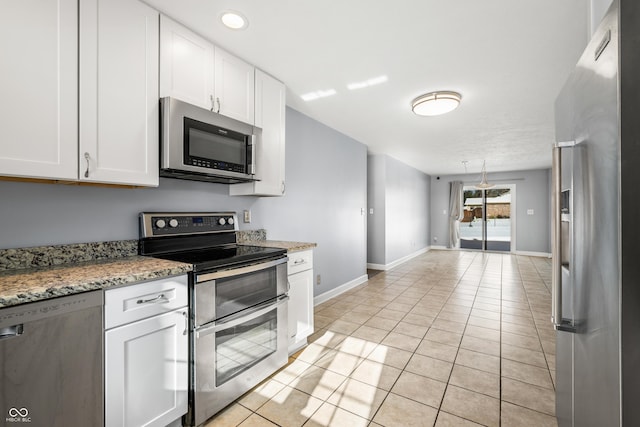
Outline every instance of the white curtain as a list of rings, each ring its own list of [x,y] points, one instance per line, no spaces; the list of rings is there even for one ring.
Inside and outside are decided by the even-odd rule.
[[[463,189],[464,185],[462,181],[452,181],[451,186],[449,212],[449,248],[459,248],[460,239],[459,230],[459,224],[464,215],[463,210]]]

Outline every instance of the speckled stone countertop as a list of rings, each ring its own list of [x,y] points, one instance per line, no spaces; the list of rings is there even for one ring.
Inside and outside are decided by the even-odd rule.
[[[317,246],[317,243],[297,242],[287,241],[267,240],[266,230],[262,229],[256,230],[245,230],[237,231],[236,234],[238,244],[250,246],[273,247],[287,250],[287,252],[294,252],[311,249]]]
[[[0,308],[93,290],[182,274],[192,270],[192,265],[136,255],[137,241],[113,242],[93,243],[51,246],[32,248],[0,250]]]
[[[256,230],[241,230],[236,232],[237,243],[242,244],[253,241],[262,241],[266,240],[266,230],[262,229]]]
[[[274,247],[287,250],[287,252],[294,252],[301,251],[314,248],[318,245],[316,243],[300,242],[283,241],[269,240],[256,240],[252,241],[248,241],[241,243],[250,246]]]

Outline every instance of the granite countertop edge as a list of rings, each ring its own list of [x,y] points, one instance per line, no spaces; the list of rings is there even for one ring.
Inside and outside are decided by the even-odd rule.
[[[137,255],[137,241],[132,240],[125,241],[95,242],[0,250],[0,308],[7,307],[85,292],[169,277],[187,273],[193,269],[191,264],[182,263]],[[286,249],[288,253],[306,250],[316,247],[316,243],[270,240],[266,240],[266,231],[262,229],[238,232],[238,244]]]
[[[135,255],[135,256],[105,259],[76,263],[34,268],[0,271],[0,308],[7,307],[85,292],[169,277],[187,273],[192,270],[192,266],[188,264]]]
[[[286,249],[288,253],[301,251],[311,249],[317,247],[317,243],[305,242],[282,241],[276,240],[254,240],[250,241],[245,241],[240,244],[251,246],[272,247],[282,249]]]

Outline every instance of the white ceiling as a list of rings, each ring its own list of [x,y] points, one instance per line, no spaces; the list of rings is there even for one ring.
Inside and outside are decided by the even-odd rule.
[[[224,48],[278,78],[287,85],[289,106],[367,145],[370,152],[387,154],[429,174],[464,173],[463,160],[468,160],[469,172],[479,172],[485,158],[488,172],[548,168],[551,163],[550,147],[554,139],[553,104],[556,96],[588,41],[589,2],[584,0],[404,0],[398,1],[354,0],[146,0],[153,6]],[[418,95],[435,90],[455,90],[464,96],[460,108],[446,115],[433,117],[418,117],[411,112],[410,103]],[[219,22],[218,15],[228,9],[240,11],[249,19],[249,27],[241,31],[228,30]],[[382,75],[389,77],[387,83],[349,92],[346,85]],[[335,88],[337,95],[306,102],[299,98],[303,93]]]

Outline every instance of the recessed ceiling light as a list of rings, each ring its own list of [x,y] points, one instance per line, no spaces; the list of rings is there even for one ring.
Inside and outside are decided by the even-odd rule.
[[[418,97],[412,101],[412,109],[415,114],[425,116],[434,116],[444,114],[454,110],[460,103],[462,97],[459,93],[451,91],[439,91],[435,92],[431,92]]]
[[[240,12],[234,11],[229,10],[224,12],[220,15],[220,19],[223,24],[227,27],[231,29],[237,30],[244,29],[248,26],[248,20]]]

